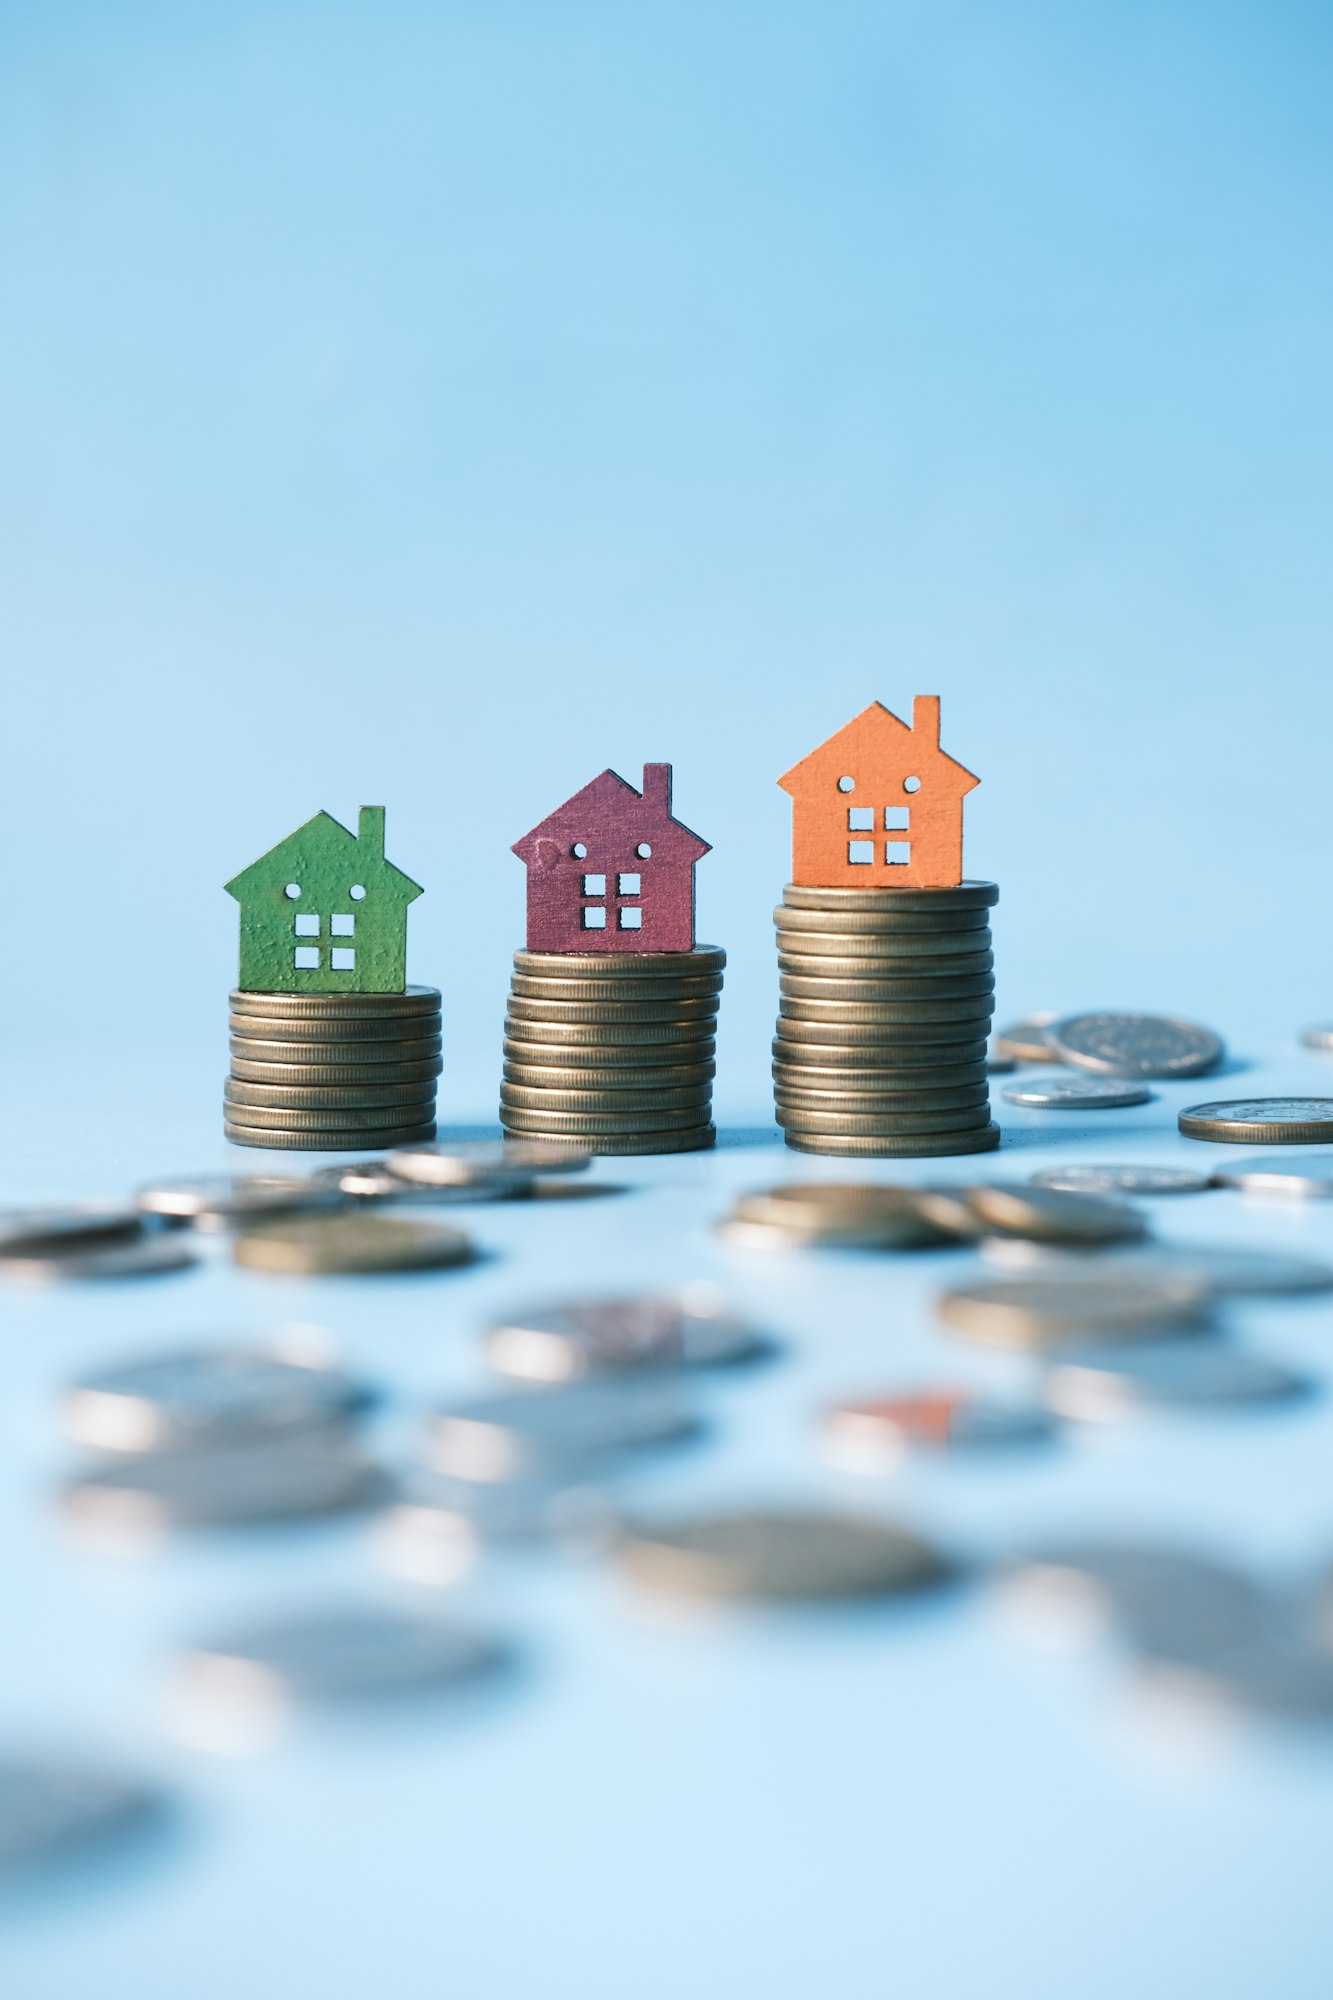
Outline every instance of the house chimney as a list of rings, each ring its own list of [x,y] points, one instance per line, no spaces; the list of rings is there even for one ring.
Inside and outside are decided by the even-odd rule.
[[[921,748],[939,749],[940,700],[938,696],[919,696],[914,696],[912,729],[915,737],[921,739]]]
[[[643,767],[642,794],[645,802],[660,810],[668,818],[671,812],[671,788],[672,768],[669,763],[647,764]]]
[[[369,859],[384,860],[384,850],[385,808],[381,806],[363,806],[359,809],[358,830],[358,841],[364,844]]]

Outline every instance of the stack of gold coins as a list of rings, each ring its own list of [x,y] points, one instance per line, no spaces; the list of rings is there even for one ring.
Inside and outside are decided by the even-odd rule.
[[[400,992],[232,992],[230,999],[231,1067],[224,1089],[224,1131],[233,1143],[269,1148],[331,1151],[376,1150],[434,1137],[436,1080],[441,1068],[441,995],[437,988],[411,986]]]
[[[789,1146],[804,1152],[858,1156],[911,1157],[981,1152],[997,1146],[1000,1131],[990,1118],[985,1057],[994,992],[988,909],[999,899],[995,884],[977,882],[939,889],[785,888],[783,905],[776,910],[781,993],[773,1062],[776,1114]]]
[[[726,952],[699,945],[689,951],[649,953],[551,953],[523,950],[516,953],[507,1015],[500,1117],[506,1132],[521,1137],[574,1140],[599,1154],[650,1154],[698,1150],[715,1144],[711,1107],[716,1021]]]

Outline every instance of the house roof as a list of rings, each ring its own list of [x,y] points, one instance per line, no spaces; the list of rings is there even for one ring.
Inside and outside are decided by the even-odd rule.
[[[424,893],[423,887],[386,859],[370,837],[364,841],[325,811],[319,811],[222,886],[238,900],[252,887],[257,887],[298,860],[314,852],[322,863],[345,855],[350,867],[400,888],[404,904]]]
[[[693,861],[710,851],[710,845],[675,817],[670,810],[669,766],[646,767],[646,776],[653,771],[666,772],[666,781],[656,795],[640,791],[608,767],[512,845],[511,851],[525,862],[535,859],[539,842],[554,839],[580,839],[586,831],[595,834],[611,823],[641,835],[670,838],[672,855]]]
[[[857,749],[863,754],[868,739],[875,749],[902,749],[905,763],[929,764],[943,778],[948,778],[960,796],[975,787],[981,780],[939,747],[938,741],[899,718],[882,703],[875,700],[780,776],[777,785],[794,796],[804,788],[805,782],[823,781],[830,765],[840,760],[832,753]]]

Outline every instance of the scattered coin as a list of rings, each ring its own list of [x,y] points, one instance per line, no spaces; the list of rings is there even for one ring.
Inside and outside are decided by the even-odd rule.
[[[928,1192],[885,1184],[818,1182],[781,1184],[773,1188],[738,1197],[723,1228],[729,1235],[733,1224],[755,1233],[734,1238],[740,1242],[789,1242],[872,1249],[904,1249],[936,1246],[956,1240],[933,1216]]]
[[[1134,1241],[1146,1235],[1146,1224],[1140,1212],[1127,1203],[1107,1197],[1061,1191],[1043,1187],[994,1183],[966,1188],[964,1198],[987,1228],[1037,1241],[1100,1244]]]
[[[775,1509],[702,1515],[678,1520],[641,1520],[628,1525],[616,1552],[621,1567],[637,1584],[708,1598],[748,1598],[773,1601],[850,1598],[898,1594],[940,1581],[949,1571],[943,1555],[915,1534],[882,1521],[848,1515]]]
[[[1057,1063],[1061,1060],[1051,1045],[1048,1031],[1057,1018],[1056,1013],[1048,1011],[1028,1015],[997,1033],[994,1042],[995,1053],[1001,1058],[1020,1063]]]
[[[528,1182],[533,1176],[584,1171],[591,1163],[592,1153],[578,1144],[531,1140],[523,1141],[503,1140],[499,1141],[445,1142],[393,1151],[384,1162],[389,1171],[408,1181],[436,1186],[473,1186],[511,1177]]]
[[[1221,1039],[1210,1031],[1186,1020],[1133,1013],[1092,1013],[1061,1018],[1047,1032],[1057,1059],[1106,1075],[1143,1078],[1189,1078],[1215,1067],[1226,1053]]]
[[[1003,1088],[1002,1095],[1009,1103],[1030,1108],[1085,1110],[1127,1107],[1148,1102],[1151,1094],[1145,1085],[1132,1082],[1115,1083],[1084,1076],[1054,1075],[1037,1079],[1024,1079]]]
[[[182,1675],[191,1696],[265,1710],[284,1709],[291,1704],[336,1704],[447,1689],[498,1667],[506,1651],[493,1639],[453,1621],[378,1608],[349,1606],[307,1611],[197,1646],[187,1655]]]
[[[166,1804],[160,1794],[146,1784],[115,1771],[75,1759],[11,1751],[0,1756],[0,1879],[63,1859],[65,1855],[137,1832],[161,1818]]]
[[[532,1195],[537,1187],[536,1176],[501,1175],[456,1185],[410,1181],[390,1171],[382,1159],[346,1163],[318,1170],[315,1178],[358,1201],[455,1206],[477,1202],[508,1200]]]
[[[1187,1137],[1230,1143],[1313,1143],[1333,1141],[1333,1097],[1277,1097],[1264,1099],[1218,1101],[1189,1107],[1178,1115],[1180,1133]]]
[[[1109,1268],[1117,1275],[1133,1275],[1187,1284],[1213,1295],[1261,1296],[1320,1292],[1333,1287],[1333,1267],[1320,1260],[1292,1254],[1234,1246],[1170,1243],[1118,1252]]]
[[[201,1228],[223,1228],[233,1220],[259,1214],[333,1208],[341,1205],[337,1189],[308,1177],[289,1175],[202,1175],[162,1177],[137,1191],[136,1206],[144,1213],[188,1221]]]
[[[163,1275],[191,1268],[199,1262],[199,1252],[177,1234],[145,1236],[141,1239],[45,1254],[0,1251],[0,1276],[35,1282],[55,1280],[93,1281]]]
[[[74,1440],[98,1451],[139,1453],[278,1438],[327,1427],[351,1415],[368,1401],[367,1389],[329,1361],[308,1329],[295,1329],[266,1348],[238,1345],[166,1352],[139,1358],[86,1375],[65,1392],[62,1402],[63,1427]]]
[[[493,1322],[485,1336],[488,1361],[502,1374],[530,1381],[557,1382],[627,1370],[723,1365],[749,1359],[767,1351],[768,1342],[755,1328],[735,1316],[712,1285],[695,1285],[671,1293],[562,1302],[513,1312]]]
[[[851,1462],[872,1464],[894,1459],[913,1448],[950,1450],[1029,1444],[1047,1439],[1053,1429],[1049,1415],[1039,1407],[991,1400],[960,1388],[948,1388],[849,1400],[834,1405],[824,1413],[821,1426],[839,1458]]]
[[[427,1456],[432,1467],[455,1478],[494,1482],[580,1476],[601,1467],[605,1461],[692,1436],[698,1429],[698,1415],[673,1384],[662,1382],[566,1381],[554,1387],[511,1390],[448,1406],[434,1413],[428,1427]]]
[[[447,1268],[470,1262],[474,1253],[470,1239],[461,1231],[445,1223],[365,1211],[331,1216],[296,1217],[247,1228],[233,1238],[232,1253],[236,1262],[251,1269],[292,1274],[333,1273],[352,1274]]]
[[[1051,1369],[1043,1391],[1048,1405],[1062,1416],[1089,1421],[1114,1421],[1150,1409],[1214,1408],[1262,1404],[1297,1399],[1313,1387],[1308,1377],[1282,1364],[1233,1348],[1197,1341],[1174,1346],[1157,1346],[1127,1353],[1123,1347],[1081,1351]]]
[[[1235,1188],[1251,1193],[1265,1193],[1307,1198],[1333,1197],[1333,1154],[1316,1153],[1270,1157],[1263,1156],[1217,1167],[1209,1178],[1212,1185]]]
[[[1187,1550],[1151,1543],[1075,1540],[1032,1551],[1011,1570],[1009,1582],[1031,1611],[1067,1623],[1072,1612],[1085,1627],[1090,1615],[1111,1626],[1144,1658],[1162,1664],[1185,1664],[1230,1657],[1250,1647],[1275,1621],[1276,1608],[1268,1592],[1232,1565]]]
[[[1105,1165],[1075,1164],[1034,1173],[1031,1178],[1032,1185],[1072,1192],[1145,1195],[1161,1195],[1204,1191],[1212,1184],[1208,1176],[1189,1169],[1148,1165],[1124,1165],[1117,1163]],[[1215,1174],[1211,1181],[1221,1178]]]
[[[442,1586],[457,1582],[485,1548],[544,1543],[586,1550],[603,1549],[612,1537],[615,1515],[606,1493],[583,1481],[557,1480],[481,1482],[423,1470],[409,1477],[397,1502],[378,1518],[375,1538],[378,1557],[385,1569],[414,1582]]]
[[[984,1344],[1020,1349],[1040,1349],[1073,1342],[1159,1338],[1205,1324],[1206,1294],[1184,1279],[1111,1275],[1099,1262],[1088,1270],[1051,1266],[1039,1271],[985,1278],[952,1288],[939,1296],[936,1310],[946,1326]]]
[[[0,1256],[29,1253],[39,1255],[130,1241],[144,1234],[144,1218],[133,1208],[101,1204],[87,1203],[56,1207],[0,1210]]]
[[[134,1539],[151,1538],[167,1530],[244,1527],[343,1512],[370,1504],[384,1493],[384,1475],[374,1463],[336,1437],[308,1436],[288,1440],[158,1452],[100,1461],[75,1474],[62,1488],[61,1503],[65,1516],[78,1527]]]

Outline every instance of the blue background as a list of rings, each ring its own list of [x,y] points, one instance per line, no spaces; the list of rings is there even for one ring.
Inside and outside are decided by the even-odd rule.
[[[731,1127],[767,1126],[775,902],[787,870],[788,806],[773,778],[868,700],[943,695],[945,746],[984,779],[968,803],[968,870],[996,879],[999,1009],[1131,1004],[1214,1020],[1249,1066],[1238,1089],[1328,1088],[1293,1032],[1327,1010],[1330,458],[1329,16],[1310,5],[416,5],[11,3],[0,9],[0,625],[5,663],[4,1199],[119,1192],[154,1173],[226,1162],[218,1114],[236,913],[219,884],[313,810],[387,804],[390,856],[428,887],[410,915],[412,975],[446,989],[448,1121],[493,1117],[508,956],[522,934],[522,872],[508,844],[601,767],[674,760],[679,814],[715,846],[699,870],[700,936],[729,948],[718,1105]],[[709,1229],[734,1189],[812,1165],[761,1144],[635,1166],[622,1200],[477,1215],[492,1260],[449,1280],[289,1286],[229,1269],[114,1294],[6,1294],[0,1540],[15,1636],[0,1649],[0,1737],[84,1741],[161,1773],[186,1810],[167,1864],[33,1909],[4,1950],[6,2000],[242,1991],[672,2000],[681,1995],[1144,1996],[1326,1996],[1333,1791],[1327,1746],[1256,1734],[1218,1754],[1122,1733],[1123,1659],[1041,1660],[973,1605],[678,1626],[592,1570],[483,1575],[473,1608],[527,1645],[529,1678],[467,1726],[298,1734],[279,1756],[234,1765],[183,1749],[164,1726],[169,1663],[193,1635],[372,1576],[364,1543],[319,1532],[169,1551],[142,1567],[75,1555],[50,1530],[45,1495],[64,1462],[51,1399],[77,1368],[282,1317],[323,1321],[388,1394],[386,1448],[413,1438],[426,1399],[479,1381],[475,1325],[520,1294],[719,1276],[788,1349],[769,1373],[701,1386],[719,1448],[643,1474],[647,1495],[832,1498],[905,1511],[983,1559],[1060,1525],[1163,1529],[1288,1576],[1328,1549],[1333,1413],[1077,1438],[1021,1468],[918,1466],[882,1488],[840,1485],[811,1447],[811,1412],[829,1395],[943,1376],[1014,1387],[1013,1368],[944,1340],[928,1306],[950,1260],[746,1262]],[[1173,1131],[1197,1084],[1083,1123],[1005,1112],[1007,1172],[1083,1155],[1207,1159]],[[1160,1232],[1333,1251],[1333,1218],[1214,1195],[1159,1216]],[[1327,1361],[1326,1302],[1236,1307],[1246,1337],[1318,1369]]]

